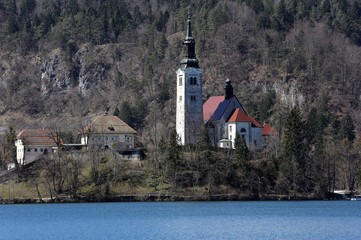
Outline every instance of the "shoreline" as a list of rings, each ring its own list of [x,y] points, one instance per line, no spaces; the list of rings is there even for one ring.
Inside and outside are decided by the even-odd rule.
[[[309,201],[332,200],[347,200],[334,195],[323,198],[322,197],[308,196],[299,196],[277,195],[266,195],[262,196],[254,195],[222,194],[214,195],[197,195],[197,196],[169,194],[144,194],[142,195],[122,195],[112,196],[90,197],[82,197],[74,198],[67,196],[60,197],[54,198],[41,198],[43,199],[35,198],[24,198],[4,199],[0,199],[0,204],[39,204],[46,203],[44,204],[55,203],[92,203],[99,202],[97,203],[106,202],[187,202],[192,201],[196,202],[207,201]]]

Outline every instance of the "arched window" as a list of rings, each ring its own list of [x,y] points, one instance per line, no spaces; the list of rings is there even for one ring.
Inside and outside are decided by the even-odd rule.
[[[246,133],[246,129],[244,128],[243,128],[239,131],[242,133]]]
[[[190,83],[190,85],[197,85],[197,78],[195,77],[190,77],[190,81],[189,79]]]

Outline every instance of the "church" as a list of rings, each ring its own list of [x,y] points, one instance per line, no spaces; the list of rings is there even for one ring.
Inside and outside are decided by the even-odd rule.
[[[269,125],[262,125],[253,118],[249,116],[244,108],[233,92],[233,87],[230,80],[227,79],[224,90],[224,96],[212,96],[203,103],[202,94],[202,72],[195,54],[195,40],[192,35],[191,20],[188,16],[186,34],[183,42],[184,48],[184,56],[180,63],[180,67],[177,72],[176,120],[176,131],[178,135],[180,145],[195,144],[199,139],[201,130],[204,125],[208,129],[211,145],[216,147],[225,148],[235,148],[235,140],[237,132],[244,139],[249,150],[261,150],[264,146],[262,142],[262,138],[272,133]]]

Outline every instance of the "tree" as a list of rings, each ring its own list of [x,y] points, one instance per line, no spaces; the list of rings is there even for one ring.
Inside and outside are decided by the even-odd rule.
[[[241,176],[246,176],[247,172],[250,170],[250,166],[249,162],[250,158],[250,152],[246,144],[244,137],[241,137],[239,133],[237,131],[235,138],[235,149],[237,166],[241,174]]]
[[[290,179],[291,187],[291,191],[297,190],[299,188],[305,187],[302,181],[305,174],[305,165],[306,161],[304,141],[304,124],[301,117],[300,109],[296,105],[290,112],[288,116],[286,121],[283,139],[284,152],[285,156],[285,162],[288,166],[284,169],[286,170],[285,175]]]
[[[18,172],[20,171],[20,167],[18,162],[16,158],[16,149],[15,142],[17,139],[15,130],[13,126],[10,126],[5,136],[5,142],[4,146],[5,150],[5,158],[7,163],[14,163],[16,171]]]
[[[272,114],[273,107],[276,102],[276,92],[274,91],[269,91],[264,95],[262,97],[260,107],[260,120],[264,122],[269,118]]]
[[[175,129],[171,132],[169,139],[167,151],[168,159],[167,164],[167,168],[168,176],[172,181],[174,190],[176,190],[178,186],[178,181],[179,181],[178,177],[181,165],[182,156],[181,155],[181,147],[178,145],[179,139]]]
[[[341,134],[342,138],[347,140],[352,143],[354,141],[355,137],[355,127],[352,119],[350,115],[348,114],[342,119],[341,124]]]
[[[66,161],[67,165],[66,166],[66,180],[70,193],[73,198],[77,198],[78,196],[78,191],[80,187],[80,180],[81,172],[83,167],[82,165],[81,156],[77,153],[73,152],[75,153],[72,153],[68,154]]]
[[[274,28],[278,31],[288,31],[293,25],[294,17],[291,12],[289,12],[286,6],[285,0],[280,0],[277,6],[276,5],[276,10],[273,21]]]

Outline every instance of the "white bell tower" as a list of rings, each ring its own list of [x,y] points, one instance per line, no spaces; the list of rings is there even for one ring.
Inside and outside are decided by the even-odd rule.
[[[181,61],[181,65],[177,72],[177,88],[176,111],[176,131],[180,140],[180,145],[194,144],[198,141],[203,123],[203,112],[202,89],[202,71],[199,67],[199,63],[195,55],[195,41],[192,35],[191,22],[190,17],[188,15],[186,35],[183,43],[184,47],[184,56]]]

